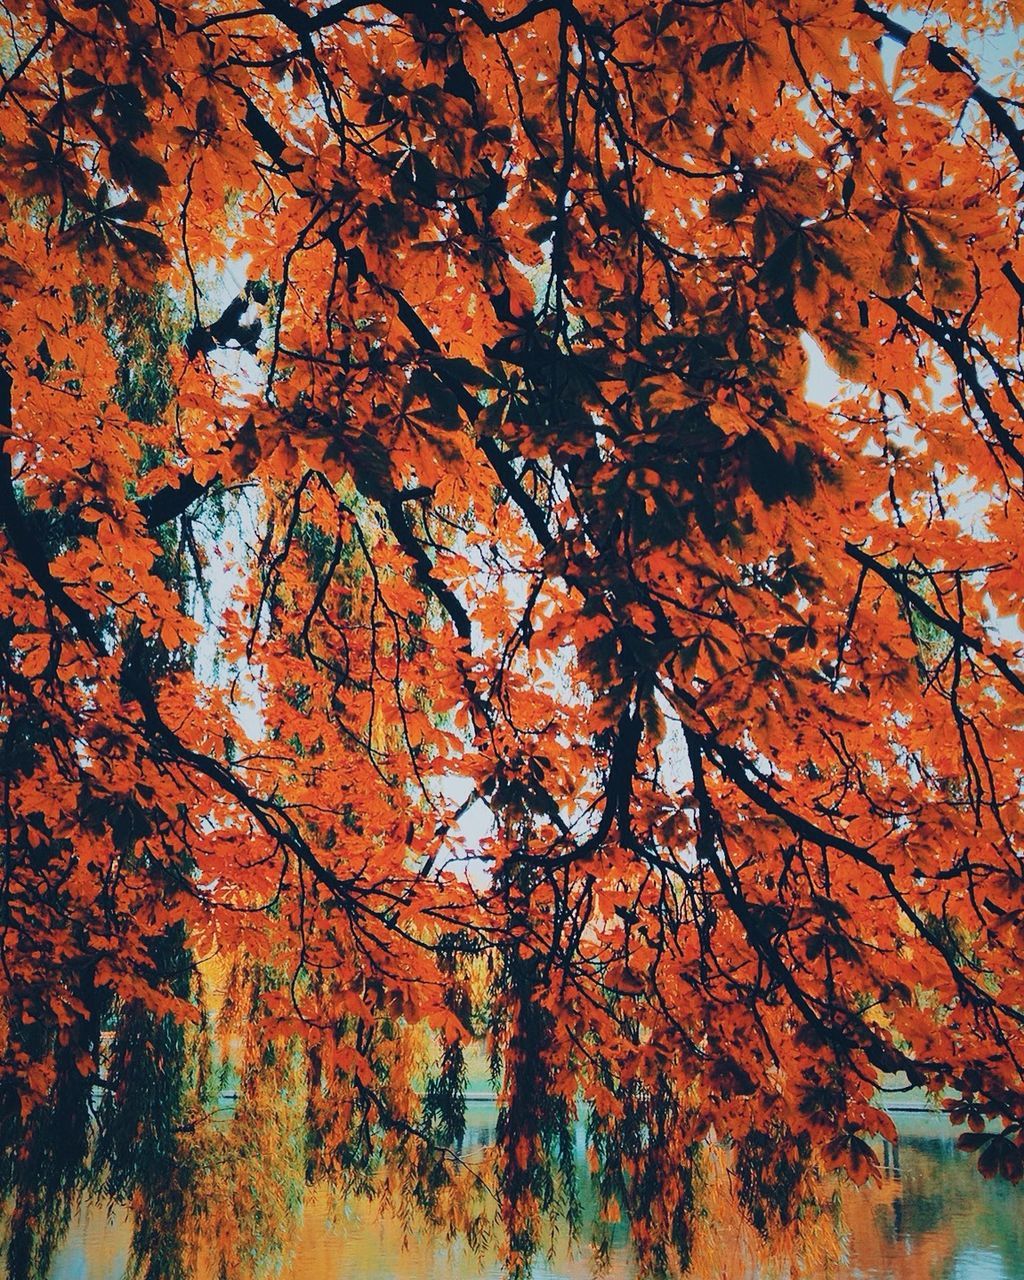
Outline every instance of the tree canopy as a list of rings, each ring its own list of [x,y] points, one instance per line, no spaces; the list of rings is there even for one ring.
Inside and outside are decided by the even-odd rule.
[[[572,1205],[571,1123],[585,1112],[600,1195],[632,1216],[638,1249],[653,1268],[686,1263],[698,1150],[707,1133],[731,1139],[738,1197],[756,1226],[793,1220],[816,1167],[871,1174],[870,1135],[892,1133],[876,1089],[893,1079],[946,1094],[985,1175],[1024,1173],[1024,421],[1021,89],[993,63],[1020,6],[976,0],[668,0],[327,0],[16,0],[0,28],[0,547],[0,826],[0,1195],[13,1203],[8,1262],[15,1277],[41,1270],[88,1180],[137,1209],[137,1247],[154,1277],[177,1275],[173,1224],[211,1142],[229,1164],[244,1154],[201,1125],[212,1061],[236,1062],[250,1150],[307,1177],[367,1185],[385,1166],[432,1216],[466,1207],[458,1157],[465,1044],[486,1033],[501,1097],[494,1173],[511,1266],[529,1259],[544,1208]],[[827,406],[808,396],[808,352],[819,352],[839,381]],[[469,856],[462,821],[470,802],[493,815]],[[304,1135],[285,1151],[272,1136],[291,1105]]]

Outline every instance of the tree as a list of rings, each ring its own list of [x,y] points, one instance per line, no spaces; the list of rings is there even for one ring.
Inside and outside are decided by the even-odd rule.
[[[267,1118],[288,1086],[304,1098],[306,1175],[367,1183],[383,1154],[428,1213],[472,1212],[458,1191],[464,1044],[486,1024],[502,1094],[498,1186],[512,1266],[530,1258],[542,1209],[572,1201],[567,1135],[585,1105],[601,1194],[630,1212],[639,1249],[652,1266],[680,1265],[690,1249],[696,1151],[709,1129],[733,1141],[739,1198],[754,1222],[791,1222],[819,1164],[869,1176],[871,1134],[891,1131],[875,1092],[893,1073],[951,1096],[985,1175],[1024,1171],[1022,767],[1024,763],[1020,182],[1024,145],[1014,83],[986,84],[966,53],[1018,15],[1014,5],[839,3],[482,1],[302,4],[20,0],[0,38],[3,205],[0,407],[0,665],[4,850],[0,942],[0,1189],[12,1199],[11,1274],[39,1271],[88,1180],[139,1207],[140,1253],[156,1277],[186,1265],[155,1210],[180,1217],[211,1084],[202,958],[217,954],[228,987],[222,1023],[246,1030],[245,1105]],[[460,873],[457,787],[461,778],[494,814],[473,874]],[[807,398],[808,343],[843,381],[827,408]]]

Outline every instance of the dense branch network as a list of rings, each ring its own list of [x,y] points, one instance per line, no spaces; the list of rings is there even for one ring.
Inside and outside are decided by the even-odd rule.
[[[969,55],[1002,15],[979,7],[672,2],[21,6],[0,37],[0,139],[9,176],[0,245],[1,1196],[14,1195],[16,1274],[41,1268],[89,1168],[121,1197],[157,1201],[156,1171],[185,1158],[204,1086],[203,956],[216,953],[223,1027],[243,1028],[253,1122],[282,1081],[301,1099],[310,1173],[361,1186],[376,1172],[476,1232],[458,1158],[463,1045],[485,1034],[502,1092],[496,1190],[512,1267],[526,1263],[543,1209],[572,1202],[564,1136],[583,1105],[589,1110],[598,1180],[633,1215],[637,1246],[651,1267],[683,1266],[693,1241],[693,1164],[710,1129],[734,1139],[740,1201],[790,1226],[819,1166],[872,1172],[867,1137],[892,1131],[876,1092],[894,1075],[955,1096],[984,1173],[1024,1172],[1021,567],[1022,263],[1019,238],[1023,146],[1014,82],[989,86]],[[160,1148],[130,1159],[138,1042],[175,1086]],[[808,345],[827,360],[839,387],[827,408],[809,397]],[[489,829],[467,854],[466,788],[489,812]],[[58,1161],[50,1127],[71,1113],[83,1138]],[[772,1187],[756,1181],[753,1152],[780,1152]],[[194,1136],[187,1158],[237,1168]],[[264,1097],[254,1063],[277,1053]]]

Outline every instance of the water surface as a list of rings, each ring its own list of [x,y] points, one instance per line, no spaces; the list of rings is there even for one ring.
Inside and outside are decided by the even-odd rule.
[[[819,1274],[831,1280],[1024,1280],[1024,1188],[981,1180],[971,1158],[955,1150],[955,1134],[941,1116],[904,1113],[895,1117],[900,1134],[899,1146],[882,1146],[883,1177],[880,1185],[844,1192],[842,1236],[836,1253],[820,1264]],[[493,1253],[478,1258],[465,1246],[405,1232],[394,1217],[362,1203],[332,1210],[315,1196],[295,1226],[290,1254],[278,1274],[281,1280],[498,1280],[501,1271]],[[51,1280],[122,1280],[128,1256],[129,1228],[122,1216],[110,1220],[100,1207],[91,1207],[79,1214],[51,1272]],[[594,1274],[593,1258],[585,1242],[570,1253],[564,1248],[535,1266],[536,1280],[582,1280]],[[606,1280],[631,1280],[635,1276],[624,1229],[616,1228]],[[471,1104],[467,1143],[477,1145],[492,1137],[493,1109]],[[721,1280],[739,1280],[761,1274],[734,1251],[721,1248]],[[728,1241],[728,1223],[719,1237]]]

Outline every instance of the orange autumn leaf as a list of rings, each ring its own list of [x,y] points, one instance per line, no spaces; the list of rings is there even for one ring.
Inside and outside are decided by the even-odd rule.
[[[991,81],[985,42],[1006,38],[999,6],[845,3],[427,5],[24,0],[10,11],[0,90],[0,762],[0,1117],[0,1201],[10,1205],[8,1268],[20,1280],[44,1274],[71,1205],[98,1188],[134,1214],[139,1265],[184,1275],[208,1246],[225,1277],[269,1256],[306,1181],[377,1193],[477,1239],[496,1217],[512,1272],[544,1247],[544,1215],[576,1200],[566,1153],[584,1106],[599,1204],[628,1218],[644,1265],[670,1271],[699,1256],[697,1170],[715,1165],[751,1225],[792,1229],[828,1170],[859,1185],[876,1174],[871,1136],[893,1136],[874,1090],[895,1074],[953,1101],[983,1175],[1018,1179],[1024,1120],[1021,929],[1024,918],[1024,536],[1020,76]],[[487,1054],[501,1109],[495,1149],[467,1170],[463,1098],[472,1054]],[[216,1067],[238,1077],[235,1119],[217,1122]]]

